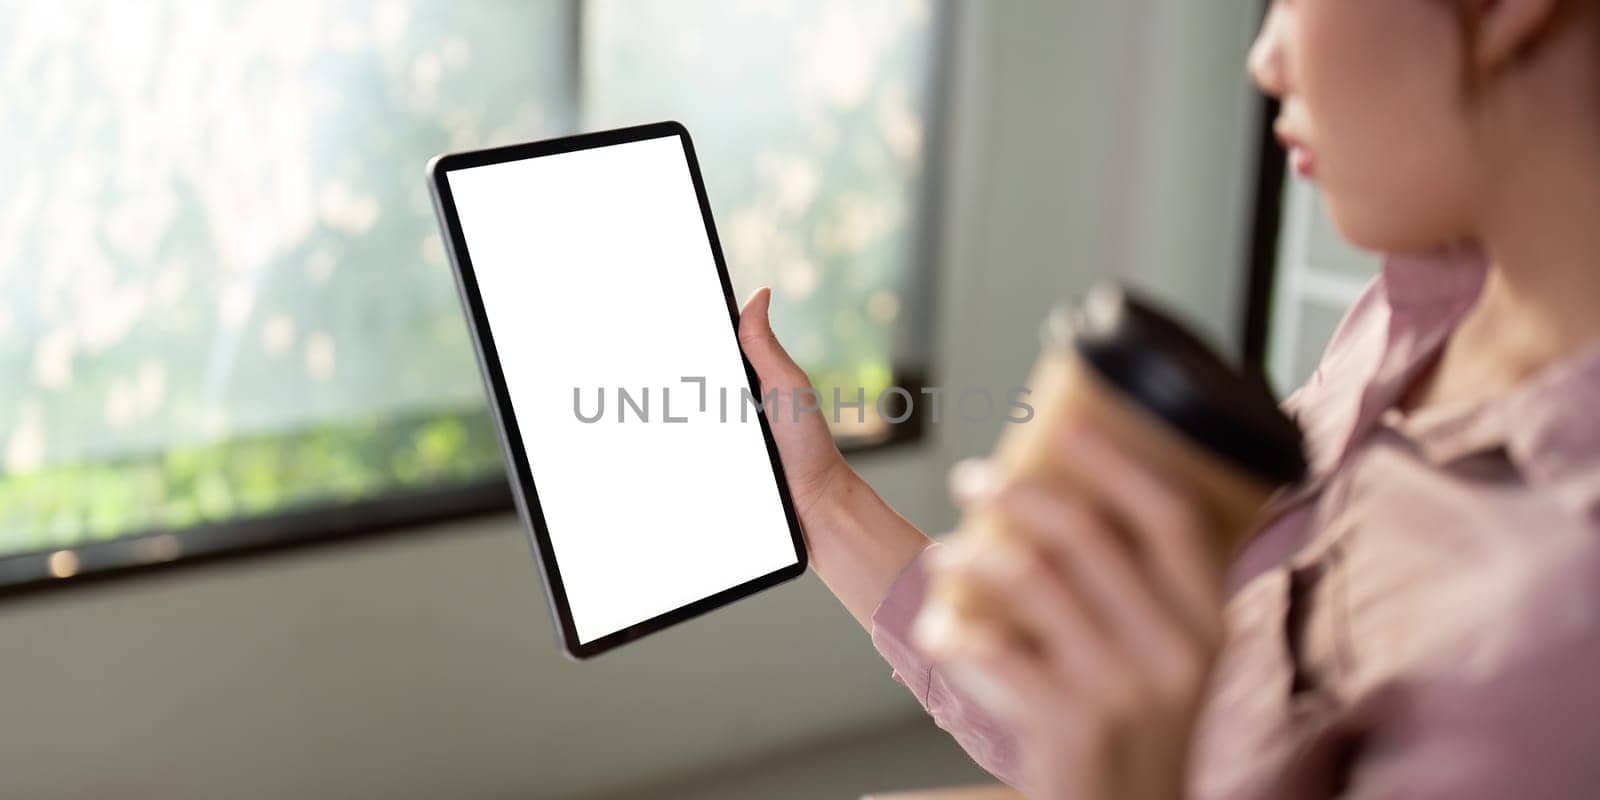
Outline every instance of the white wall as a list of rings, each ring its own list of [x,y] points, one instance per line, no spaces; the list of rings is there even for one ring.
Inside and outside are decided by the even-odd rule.
[[[1175,309],[1228,351],[1237,348],[1257,144],[1258,101],[1245,76],[1244,61],[1262,9],[1255,0],[1132,0],[1120,2],[1073,0],[1065,2],[963,4],[966,42],[957,89],[956,142],[940,292],[939,382],[952,386],[1010,387],[1023,379],[1035,354],[1039,322],[1054,303],[1078,295],[1097,277],[1123,278]],[[946,426],[941,432],[936,467],[987,449],[1001,423],[984,426]]]
[[[501,518],[37,594],[0,602],[0,795],[33,797],[564,796],[674,773],[918,713],[848,617],[810,577],[588,664],[559,657],[526,548],[513,518]],[[1215,332],[1233,331],[1255,125],[1241,67],[1258,6],[1249,0],[1073,0],[1066,2],[963,3],[938,285],[935,381],[950,387],[1014,385],[1032,360],[1037,323],[1051,302],[1082,290],[1094,274],[1118,272],[1176,301]],[[861,458],[859,467],[908,516],[933,531],[951,524],[942,475],[954,458],[987,450],[995,429],[947,418],[924,445]]]

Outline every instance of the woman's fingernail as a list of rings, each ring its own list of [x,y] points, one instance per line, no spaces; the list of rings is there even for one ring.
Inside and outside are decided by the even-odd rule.
[[[1020,702],[1013,690],[982,669],[966,665],[952,665],[947,668],[953,680],[970,694],[979,704],[1004,717],[1014,716],[1019,709]]]
[[[953,615],[948,608],[937,604],[926,607],[918,616],[913,625],[912,634],[913,642],[921,649],[930,654],[944,653],[950,649],[955,627],[955,621]]]
[[[965,504],[979,501],[994,493],[997,483],[994,468],[986,460],[974,458],[961,461],[952,467],[949,476],[950,490],[957,500]]]

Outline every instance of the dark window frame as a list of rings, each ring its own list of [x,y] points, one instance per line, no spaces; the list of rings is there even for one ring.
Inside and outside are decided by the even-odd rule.
[[[1266,372],[1273,296],[1278,270],[1278,254],[1286,173],[1287,153],[1276,137],[1273,126],[1280,109],[1278,101],[1264,95],[1260,107],[1259,138],[1247,273],[1240,332],[1242,363],[1244,369],[1264,379]]]
[[[434,485],[345,502],[332,501],[285,508],[265,515],[236,517],[179,528],[163,528],[69,547],[0,557],[0,599],[54,587],[80,586],[142,575],[382,537],[490,516],[514,514],[514,507],[506,475],[481,480]],[[922,306],[897,334],[901,341],[929,342],[933,322],[938,225],[948,149],[947,98],[951,79],[956,7],[951,0],[934,2],[924,115],[927,134],[923,166],[916,185],[915,220],[903,292]],[[850,457],[872,457],[926,441],[926,404],[914,403],[905,422],[890,425],[881,437],[837,437],[840,450]],[[574,127],[582,88],[583,0],[568,0],[568,127]],[[893,352],[892,384],[906,389],[916,398],[929,383],[928,369],[933,355],[925,350],[907,353],[902,345]],[[53,560],[70,559],[71,570],[53,569]]]

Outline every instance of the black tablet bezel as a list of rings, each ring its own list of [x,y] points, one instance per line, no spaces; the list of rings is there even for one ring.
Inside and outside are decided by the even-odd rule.
[[[764,410],[758,410],[757,416],[795,550],[796,563],[585,643],[579,641],[530,468],[447,177],[450,171],[675,136],[682,146],[729,314],[730,332],[737,344],[738,309],[690,134],[680,122],[669,121],[487,149],[435,156],[427,166],[428,181],[458,288],[508,465],[515,503],[543,575],[546,596],[567,654],[584,660],[802,575],[808,567],[808,554],[773,435]],[[758,393],[758,377],[740,348],[750,392]]]

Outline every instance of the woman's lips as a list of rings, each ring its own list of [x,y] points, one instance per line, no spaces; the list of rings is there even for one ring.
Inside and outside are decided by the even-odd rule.
[[[1315,164],[1313,156],[1308,149],[1300,145],[1290,147],[1289,158],[1293,169],[1300,177],[1308,179],[1313,177]]]
[[[1276,137],[1289,153],[1289,160],[1296,174],[1303,178],[1311,178],[1315,170],[1315,160],[1310,150],[1297,137],[1290,133],[1281,124],[1275,127]]]

